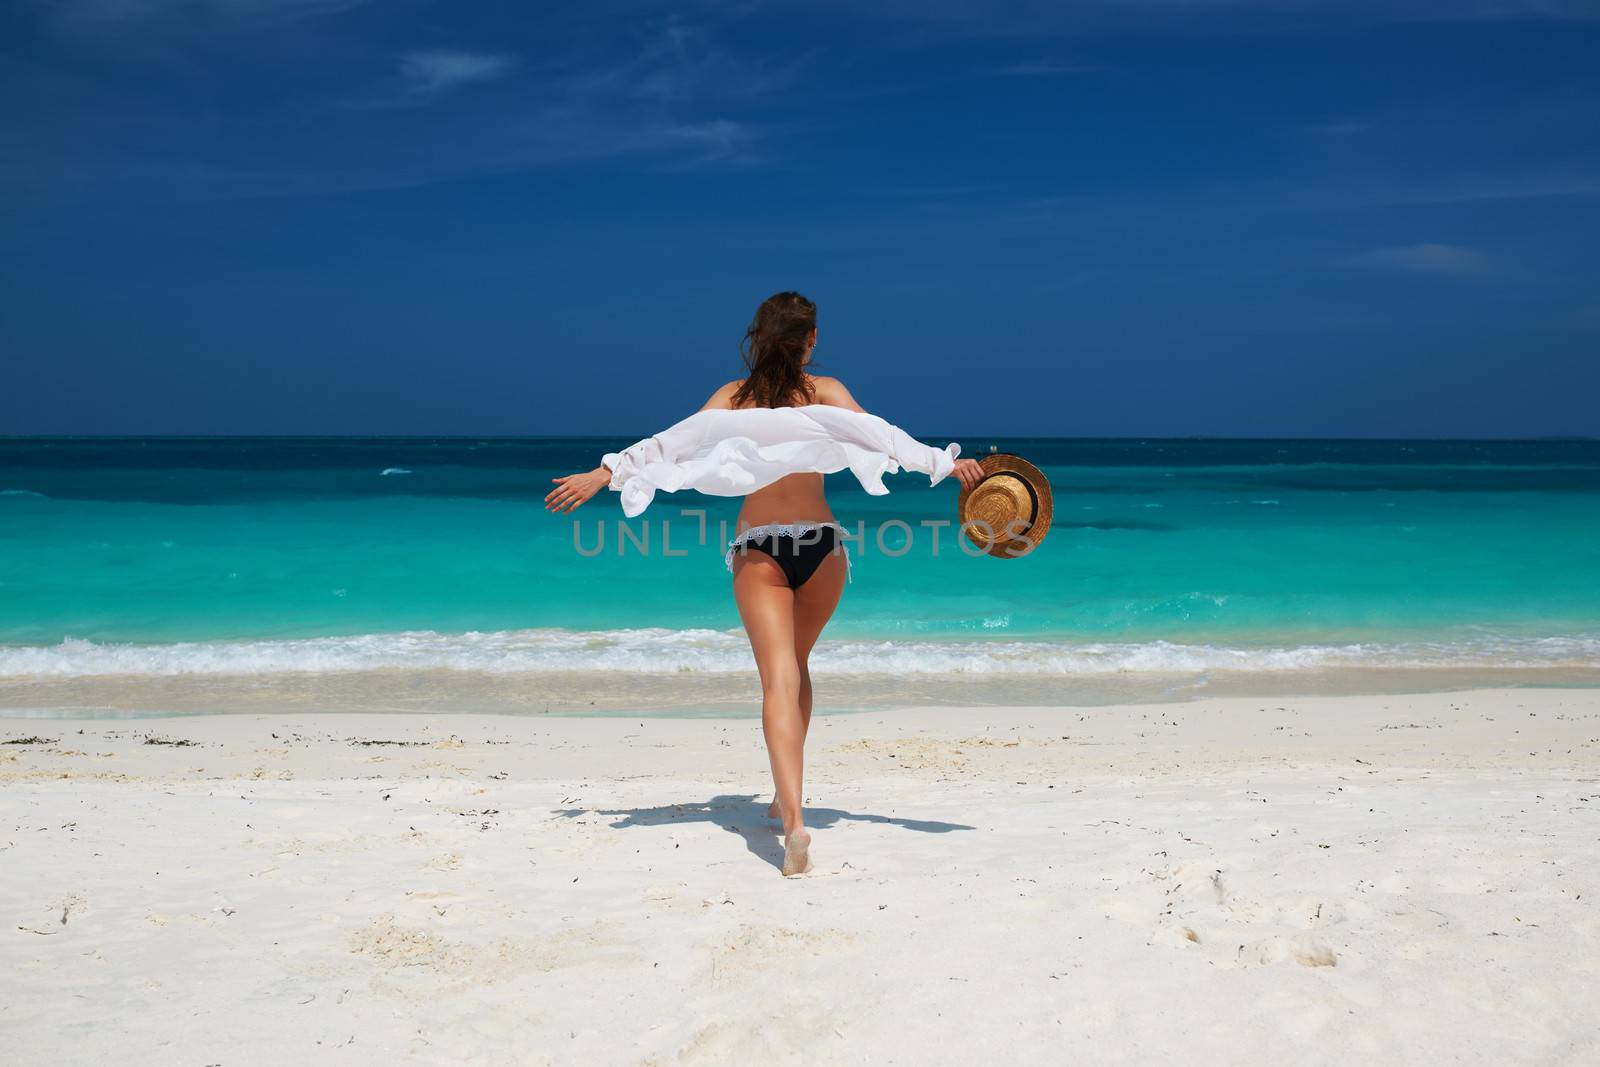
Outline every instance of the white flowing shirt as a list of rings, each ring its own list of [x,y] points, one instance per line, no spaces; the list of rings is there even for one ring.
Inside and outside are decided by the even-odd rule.
[[[602,464],[612,472],[610,488],[620,492],[624,515],[632,518],[647,509],[657,491],[695,490],[715,496],[744,496],[794,473],[831,473],[849,468],[869,495],[887,495],[881,476],[905,468],[928,474],[935,485],[951,472],[961,447],[953,442],[941,450],[922,443],[878,416],[830,405],[814,404],[781,408],[705,409],[618,453],[605,454]]]

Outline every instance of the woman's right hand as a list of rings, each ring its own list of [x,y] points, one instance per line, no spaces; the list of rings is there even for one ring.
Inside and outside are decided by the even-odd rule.
[[[603,466],[589,472],[569,475],[551,479],[558,485],[544,498],[547,510],[558,513],[574,510],[590,499],[598,492],[609,485],[612,473]]]

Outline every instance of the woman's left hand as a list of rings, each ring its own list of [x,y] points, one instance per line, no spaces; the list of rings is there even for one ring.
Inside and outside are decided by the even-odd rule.
[[[547,510],[559,513],[573,510],[585,503],[598,492],[609,485],[612,473],[603,466],[593,471],[565,476],[552,479],[558,485],[544,498]]]
[[[960,482],[964,490],[970,490],[979,484],[985,476],[980,464],[975,460],[968,458],[956,460],[952,473]]]

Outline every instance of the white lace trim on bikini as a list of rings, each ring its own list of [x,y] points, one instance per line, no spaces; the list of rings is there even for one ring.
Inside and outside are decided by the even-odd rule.
[[[826,527],[836,530],[836,549],[845,556],[847,568],[847,583],[852,579],[852,566],[851,557],[844,539],[844,529],[835,522],[807,522],[771,524],[750,527],[729,542],[725,555],[726,566],[731,574],[734,555],[750,542],[773,536],[794,538],[798,541],[808,534],[812,534]]]

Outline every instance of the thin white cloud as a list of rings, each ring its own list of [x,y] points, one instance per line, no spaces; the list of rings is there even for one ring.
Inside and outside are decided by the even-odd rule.
[[[515,58],[505,54],[447,50],[428,50],[408,53],[401,59],[400,72],[407,93],[413,96],[428,97],[471,83],[497,80],[510,74],[517,67]]]
[[[1358,262],[1371,266],[1414,274],[1457,279],[1482,278],[1493,272],[1494,260],[1482,251],[1462,246],[1442,243],[1418,243],[1409,245],[1376,249],[1357,257]]]
[[[748,124],[726,119],[716,119],[711,121],[674,124],[662,128],[659,133],[664,142],[681,144],[699,151],[698,162],[712,162],[730,160],[741,155],[754,135]]]
[[[723,98],[763,95],[788,87],[798,76],[805,58],[797,55],[786,62],[752,63],[720,47],[705,30],[673,20],[649,37],[628,60],[574,74],[560,88],[580,97],[619,97],[653,100],[662,103],[674,103],[712,96]]]

